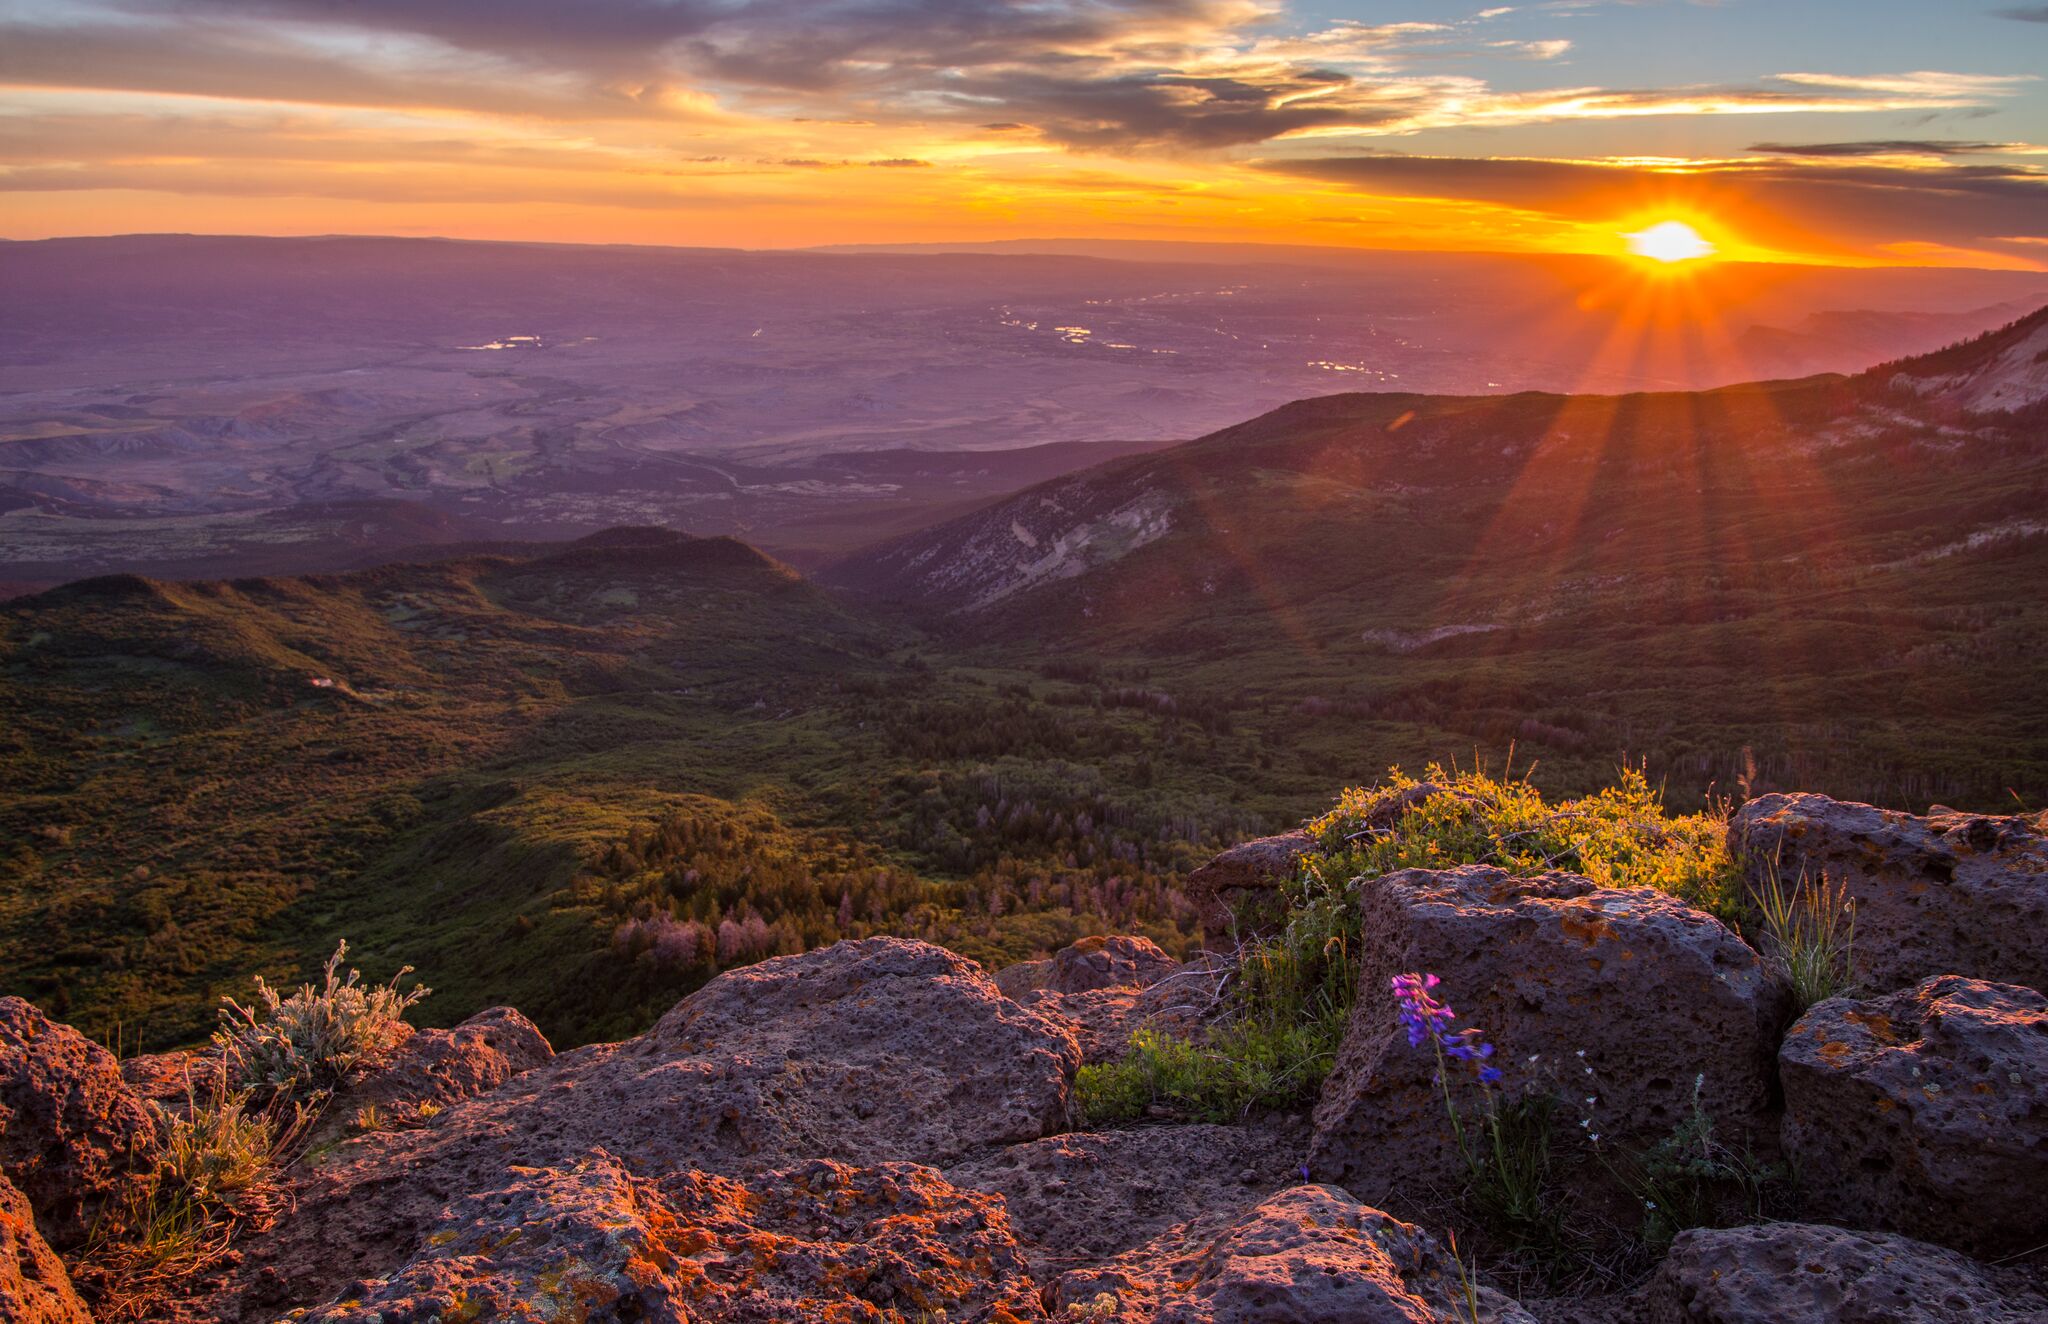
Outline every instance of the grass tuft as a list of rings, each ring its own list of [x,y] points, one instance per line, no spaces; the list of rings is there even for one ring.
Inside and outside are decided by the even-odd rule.
[[[1803,872],[1788,886],[1775,858],[1762,871],[1761,881],[1751,898],[1761,918],[1766,953],[1791,988],[1796,1016],[1821,1001],[1852,991],[1852,959],[1854,931],[1854,905],[1848,896],[1846,881],[1830,881],[1824,873],[1816,884]]]

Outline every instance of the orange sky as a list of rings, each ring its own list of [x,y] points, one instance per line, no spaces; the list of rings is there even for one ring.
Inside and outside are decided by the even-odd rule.
[[[1726,256],[1806,261],[2048,268],[2048,110],[2035,69],[2048,66],[2048,22],[1893,0],[1734,0],[1722,6],[1565,0],[1520,6],[1282,4],[1248,0],[600,0],[565,6],[542,0],[201,0],[63,0],[0,13],[0,233],[10,237],[148,231],[437,234],[485,238],[763,247],[1059,236],[1266,241],[1382,247],[1624,252],[1625,233],[1669,216],[1688,220]]]

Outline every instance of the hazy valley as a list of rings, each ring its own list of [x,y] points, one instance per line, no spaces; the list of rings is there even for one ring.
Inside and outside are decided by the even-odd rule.
[[[2041,277],[2017,273],[1730,266],[1703,281],[1693,300],[1720,311],[1700,325],[1599,259],[1086,244],[1048,253],[761,253],[359,239],[144,237],[0,244],[0,570],[0,586],[31,587],[118,569],[197,577],[346,568],[429,544],[565,538],[625,523],[735,534],[808,565],[1103,457],[1203,434],[1302,397],[1359,389],[1443,393],[1661,389],[1841,370],[1932,348],[2011,320],[2045,293]]]

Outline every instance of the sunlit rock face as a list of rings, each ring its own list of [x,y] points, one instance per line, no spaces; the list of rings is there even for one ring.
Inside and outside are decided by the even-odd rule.
[[[1346,1321],[1360,1324],[1535,1324],[1534,1317],[1500,1294],[1480,1286],[1467,1298],[1457,1263],[1428,1233],[1363,1204],[1333,1186],[1303,1185],[1276,1193],[1217,1236],[1190,1239],[1177,1231],[1101,1267],[1078,1270],[1063,1276],[1053,1288],[1054,1305],[1072,1317],[1093,1308],[1104,1311],[1099,1317],[1134,1324],[1256,1324],[1292,1320]]]
[[[529,1168],[568,1172],[600,1150],[629,1178],[652,1179],[692,1172],[742,1178],[823,1159],[855,1166],[949,1162],[990,1147],[1037,1139],[1063,1126],[1080,1051],[1068,1029],[1005,998],[978,964],[927,943],[875,937],[728,971],[680,1002],[642,1037],[564,1053],[442,1113],[423,1128],[356,1139],[321,1158],[296,1186],[297,1213],[260,1243],[215,1306],[222,1319],[274,1318],[281,1307],[325,1301],[353,1279],[381,1278],[435,1232],[448,1199],[512,1188]]]

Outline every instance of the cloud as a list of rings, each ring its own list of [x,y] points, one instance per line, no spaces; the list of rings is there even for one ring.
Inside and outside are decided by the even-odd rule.
[[[2025,145],[1961,141],[1912,139],[1908,140],[1871,140],[1806,144],[1760,143],[1751,145],[1747,151],[1782,156],[1833,158],[1885,156],[1928,156],[1945,157],[1992,154],[2025,149]]]
[[[2022,22],[2048,23],[2048,5],[2033,5],[2002,8],[1992,11],[1997,16]]]
[[[1978,75],[1933,71],[1917,71],[1908,73],[1852,76],[1810,72],[1797,72],[1774,75],[1778,81],[1849,91],[1921,98],[1930,106],[1950,101],[1970,105],[1992,97],[2009,95],[2038,80],[2036,75]]]
[[[1904,242],[1931,242],[1965,246],[2038,230],[2048,212],[2048,175],[2003,165],[1908,166],[1757,161],[1705,162],[1676,168],[1624,163],[1539,159],[1480,159],[1375,153],[1366,155],[1261,161],[1258,168],[1335,184],[1374,196],[1482,202],[1581,222],[1604,223],[1653,210],[1692,212],[1757,232],[1766,241],[1788,233],[1851,252]]]

